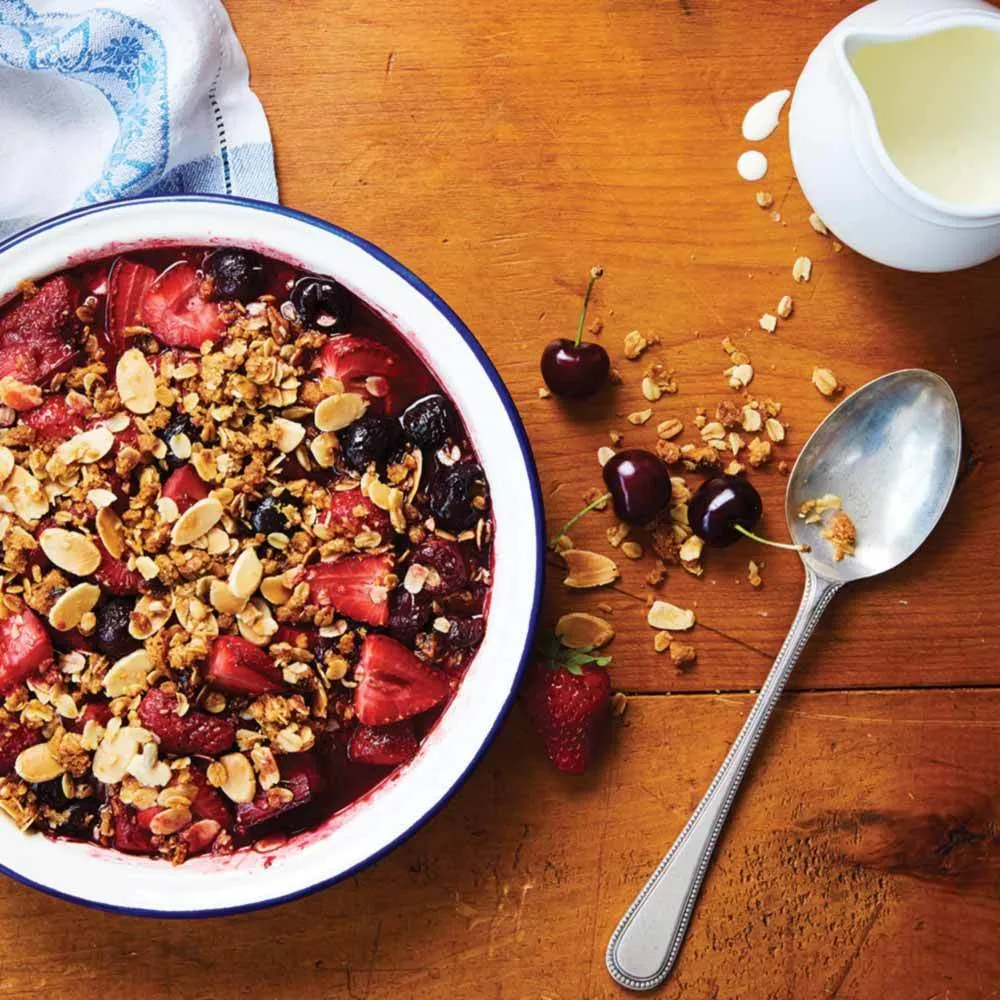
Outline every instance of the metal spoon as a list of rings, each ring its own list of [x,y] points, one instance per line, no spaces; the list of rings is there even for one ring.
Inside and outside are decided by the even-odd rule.
[[[667,979],[678,955],[715,846],[755,748],[800,653],[834,594],[846,583],[871,577],[896,567],[916,551],[940,519],[957,479],[961,449],[959,406],[950,387],[941,377],[921,369],[894,372],[869,383],[841,402],[806,442],[790,476],[784,509],[793,541],[813,546],[810,552],[801,554],[805,569],[804,595],[791,629],[748,717],[720,769],[683,831],[618,925],[607,947],[606,964],[611,977],[632,990],[653,990]],[[857,529],[857,552],[837,563],[815,525],[807,525],[797,512],[804,501],[831,493],[839,496]]]

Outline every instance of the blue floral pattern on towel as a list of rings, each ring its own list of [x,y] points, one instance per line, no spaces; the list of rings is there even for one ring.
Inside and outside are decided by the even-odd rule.
[[[118,119],[119,133],[99,179],[76,200],[81,205],[136,195],[151,178],[164,174],[170,147],[170,122],[167,95],[167,57],[160,34],[141,21],[111,9],[97,8],[82,16],[71,14],[37,14],[24,0],[0,0],[0,60],[12,68],[47,71],[69,76],[95,87],[107,100]]]

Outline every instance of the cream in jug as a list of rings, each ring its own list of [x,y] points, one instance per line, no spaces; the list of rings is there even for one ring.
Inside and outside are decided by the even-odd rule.
[[[1000,204],[1000,31],[967,25],[901,41],[856,41],[847,45],[850,63],[870,100],[881,139],[890,158],[903,175],[916,186],[942,200],[963,205]]]

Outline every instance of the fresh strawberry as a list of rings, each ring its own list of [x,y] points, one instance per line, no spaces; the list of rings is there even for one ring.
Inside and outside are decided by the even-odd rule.
[[[364,641],[359,662],[355,670],[356,687],[353,702],[356,716],[365,726],[385,726],[413,717],[441,703],[450,694],[450,686],[446,677],[419,659],[402,644],[385,635],[369,634]]]
[[[10,614],[0,621],[0,695],[5,693],[53,659],[53,646],[44,625],[33,611],[26,609],[19,614]]]
[[[392,528],[389,514],[378,507],[358,490],[332,492],[330,498],[330,506],[320,514],[318,523],[327,529],[332,537],[352,539],[365,529],[378,533],[386,543],[392,539]]]
[[[160,342],[172,346],[198,349],[206,341],[215,342],[221,339],[226,329],[217,304],[204,298],[201,293],[202,279],[193,265],[187,261],[181,260],[171,265],[156,277],[144,293],[140,309],[140,317]]]
[[[309,602],[324,606],[332,606],[339,613],[369,625],[386,626],[389,620],[389,605],[386,587],[388,579],[393,574],[394,560],[392,554],[343,557],[334,562],[319,562],[307,568],[304,578],[310,586]]]
[[[26,726],[11,722],[0,728],[0,777],[9,775],[13,773],[15,760],[22,751],[42,741],[43,737],[41,731],[37,729],[31,729]]]
[[[595,746],[610,720],[610,680],[606,667],[611,657],[594,656],[587,651],[575,651],[563,648],[558,639],[553,636],[528,680],[524,694],[527,710],[544,742],[546,753],[558,769],[567,773],[582,774],[592,760]]]
[[[141,724],[159,738],[161,749],[168,753],[183,755],[214,755],[230,750],[235,740],[235,725],[229,720],[192,709],[181,716],[176,713],[178,702],[177,696],[154,687],[144,695],[138,711]]]
[[[215,821],[224,829],[232,830],[234,820],[231,808],[227,800],[221,792],[209,784],[203,772],[197,768],[192,768],[191,773],[193,782],[199,789],[197,796],[191,806],[192,813],[196,819],[209,819]]]
[[[171,474],[162,487],[161,495],[174,500],[181,514],[196,502],[208,496],[209,490],[193,466],[188,464],[179,468]]]
[[[75,309],[80,305],[80,290],[67,276],[63,275],[48,280],[35,294],[19,303],[0,319],[0,377],[11,376],[26,384],[42,386],[53,375],[69,366],[77,354]]]
[[[416,754],[419,748],[412,721],[406,721],[386,726],[373,726],[359,725],[352,733],[348,744],[347,755],[351,762],[385,767],[401,765],[411,760]]]
[[[81,416],[69,407],[63,395],[53,395],[45,398],[40,406],[24,413],[22,418],[23,422],[35,430],[37,436],[45,440],[56,440],[61,441],[69,438],[84,428],[84,422]]]
[[[281,673],[274,661],[266,652],[240,636],[228,635],[216,639],[210,655],[207,677],[214,687],[231,694],[257,696],[270,693],[278,693],[288,686],[283,681]]]
[[[125,804],[116,796],[111,799],[113,819],[113,841],[116,848],[126,853],[153,854],[156,850],[152,835],[147,828],[152,816],[145,816],[146,827],[139,822],[139,815],[134,808]],[[153,813],[160,811],[160,807],[151,807]]]
[[[155,269],[121,256],[114,263],[107,278],[106,333],[113,354],[118,355],[124,352],[129,345],[129,339],[124,332],[127,327],[141,325],[140,310],[147,291],[156,278]]]
[[[94,540],[101,554],[101,561],[94,573],[95,578],[105,591],[117,596],[124,596],[138,593],[143,582],[143,577],[136,570],[130,570],[125,562],[114,558],[106,549],[99,539]]]
[[[385,345],[371,338],[357,335],[333,336],[322,350],[320,357],[320,368],[323,375],[339,379],[347,389],[384,398],[386,412],[393,413],[402,405],[407,394],[408,368],[399,356]],[[368,379],[376,380],[369,384]]]
[[[293,797],[288,803],[270,799],[264,790],[259,791],[253,802],[236,805],[236,833],[241,836],[263,825],[292,810],[314,802],[325,794],[326,785],[313,752],[304,752],[279,757],[279,768],[281,775],[281,784],[291,790]]]

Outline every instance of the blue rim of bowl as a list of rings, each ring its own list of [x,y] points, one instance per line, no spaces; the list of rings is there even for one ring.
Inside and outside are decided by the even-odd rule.
[[[499,373],[476,338],[460,318],[434,290],[405,266],[377,246],[349,231],[312,215],[276,204],[246,198],[217,195],[177,195],[148,197],[101,203],[61,214],[18,233],[0,243],[0,255],[28,239],[75,219],[136,204],[155,204],[175,202],[235,205],[288,217],[330,232],[355,245],[382,263],[404,280],[438,310],[467,344],[493,384],[515,433],[528,477],[534,515],[538,572],[536,577],[526,646],[522,651],[509,693],[483,742],[464,771],[428,811],[381,850],[339,874],[294,892],[242,905],[195,911],[162,910],[121,906],[78,897],[28,879],[0,862],[0,872],[20,883],[59,899],[107,912],[164,919],[206,918],[241,914],[289,903],[335,885],[379,861],[407,840],[439,812],[462,786],[488,750],[509,712],[530,655],[532,639],[537,626],[543,590],[546,542],[540,484],[533,454],[522,420]]]

